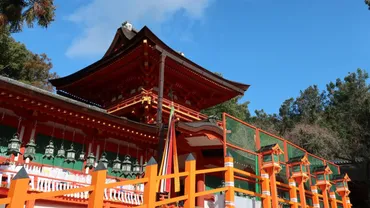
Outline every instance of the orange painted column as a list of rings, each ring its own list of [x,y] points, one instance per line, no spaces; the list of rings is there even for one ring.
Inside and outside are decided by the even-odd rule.
[[[346,197],[347,198],[346,196],[342,196],[343,208],[348,208],[349,207],[347,201]]]
[[[298,184],[299,184],[298,187],[299,188],[300,200],[301,207],[305,207],[307,206],[306,199],[304,184],[303,180],[300,180]]]
[[[103,207],[104,191],[105,187],[107,171],[103,163],[99,163],[97,167],[95,169],[91,174],[92,177],[91,184],[95,188],[91,191],[89,195],[88,208],[90,208]]]
[[[14,177],[11,181],[10,188],[7,196],[11,198],[10,202],[7,207],[8,208],[17,208],[24,207],[26,201],[27,193],[27,192],[29,188],[29,176],[23,166],[20,170]]]
[[[337,208],[337,202],[335,192],[330,192],[330,200],[331,208]]]
[[[324,208],[330,208],[329,204],[329,200],[328,195],[327,188],[328,187],[324,186],[320,189],[322,190],[322,194],[323,198]]]
[[[316,208],[320,208],[320,204],[319,200],[318,191],[316,186],[311,186],[311,190],[313,194],[312,198],[313,202],[313,207]]]
[[[155,207],[157,187],[157,180],[158,167],[157,163],[153,157],[151,157],[151,158],[148,162],[145,171],[145,178],[148,178],[148,182],[144,184],[144,205],[149,208],[150,207]]]
[[[196,188],[197,192],[201,192],[205,191],[205,174],[200,174],[196,176],[197,186]],[[204,198],[202,195],[201,197],[197,197],[196,203],[197,207],[204,207]]]
[[[232,156],[228,153],[225,158],[225,164],[224,164],[227,169],[225,173],[225,187],[228,187],[228,190],[226,190],[225,197],[225,207],[228,208],[234,208],[235,204],[234,203],[235,199],[234,180],[234,169],[233,171],[234,165],[234,161]]]
[[[35,200],[30,200],[26,202],[26,207],[24,208],[33,208],[35,205]]]
[[[196,182],[196,177],[195,173],[196,169],[196,161],[193,155],[190,153],[187,158],[185,164],[185,171],[188,172],[189,172],[189,174],[185,179],[185,190],[184,194],[187,195],[188,195],[188,197],[185,201],[184,206],[184,208],[194,208],[195,206],[195,196],[196,186],[195,188]]]
[[[350,203],[350,198],[348,196],[346,197],[347,201],[348,208],[351,208],[352,206],[351,201]]]
[[[345,195],[342,195],[343,208],[349,208],[353,206],[350,204],[350,202],[349,197]]]
[[[289,192],[290,196],[290,201],[291,201],[295,203],[292,205],[291,204],[291,208],[298,208],[298,204],[297,201],[298,203],[297,193],[297,189],[295,180],[291,178],[290,180],[289,178],[289,184],[290,188]]]
[[[261,177],[263,178],[262,185],[262,194],[265,195],[265,198],[262,199],[263,208],[271,208],[271,199],[270,186],[270,182],[268,173],[266,173],[262,168],[261,173]]]
[[[269,170],[270,172],[269,171],[270,185],[271,192],[272,204],[272,208],[277,208],[279,207],[278,198],[277,188],[276,181],[276,176],[274,172],[274,170]]]

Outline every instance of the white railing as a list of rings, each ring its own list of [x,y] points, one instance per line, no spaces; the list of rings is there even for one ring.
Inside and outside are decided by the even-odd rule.
[[[24,167],[29,175],[30,179],[30,190],[37,192],[47,192],[71,189],[91,185],[91,175],[73,174],[67,174],[67,172],[62,169],[57,168],[43,167],[35,166],[26,164]],[[136,205],[141,205],[143,202],[143,194],[144,188],[143,184],[136,186],[130,185],[119,187],[105,189],[104,194],[104,200],[121,203]],[[22,166],[8,165],[0,165],[0,184],[2,184],[3,177],[6,177],[6,185],[8,189],[10,187],[10,183],[15,174],[20,170]],[[81,199],[87,199],[89,195],[88,192],[82,192],[80,193],[68,194],[63,197]],[[111,183],[116,182],[116,179],[107,179],[105,183]]]

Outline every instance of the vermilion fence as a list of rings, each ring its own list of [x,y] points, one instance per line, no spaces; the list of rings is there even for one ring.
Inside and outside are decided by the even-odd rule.
[[[177,174],[172,174],[161,176],[157,176],[158,167],[156,162],[153,157],[148,163],[145,173],[145,177],[140,179],[130,180],[106,184],[105,182],[107,171],[101,162],[92,174],[92,183],[90,186],[65,190],[42,193],[29,193],[29,177],[23,167],[12,180],[7,198],[0,199],[0,204],[5,204],[12,208],[16,208],[23,207],[27,201],[33,201],[41,199],[48,199],[68,194],[83,193],[88,192],[88,208],[104,207],[104,189],[107,189],[119,186],[138,184],[145,183],[143,202],[141,205],[134,206],[120,205],[114,207],[137,207],[144,208],[167,207],[179,207],[176,202],[182,201],[184,205],[180,207],[189,208],[194,208],[196,197],[222,192],[225,194],[225,207],[234,207],[234,202],[235,192],[239,192],[251,196],[260,198],[264,208],[271,208],[271,196],[268,194],[270,190],[270,183],[268,178],[256,175],[252,173],[241,170],[234,167],[234,159],[229,156],[225,157],[225,166],[218,168],[196,170],[196,161],[190,153],[185,163],[185,171]],[[184,195],[157,201],[158,180],[169,178],[174,178],[176,177],[185,177]],[[220,188],[200,192],[196,192],[196,175],[201,174],[217,173],[222,172],[224,176],[225,186]],[[259,193],[241,188],[234,187],[235,174],[245,177],[253,178],[262,188],[262,193]],[[289,192],[292,198],[296,197],[297,191],[295,186],[291,184],[284,184],[282,183],[278,185],[286,188]],[[279,203],[299,207],[298,201],[292,201],[282,198],[278,198]],[[318,200],[322,199],[323,196],[314,191],[313,192],[307,191],[307,193]],[[342,201],[332,199],[331,202],[339,206],[343,206]],[[313,185],[311,189],[317,189]]]
[[[333,172],[333,174],[339,174],[340,170],[339,166],[317,156],[311,154],[302,148],[280,137],[263,130],[225,113],[223,115],[224,137],[224,152],[231,152],[235,160],[236,166],[241,169],[246,169],[255,173],[258,175],[260,171],[261,159],[256,152],[262,146],[273,144],[278,144],[283,149],[284,154],[280,155],[280,164],[282,169],[278,175],[277,173],[278,187],[281,197],[289,199],[289,190],[282,184],[289,184],[288,180],[291,174],[286,164],[290,158],[306,155],[311,164],[308,168],[309,179],[305,184],[305,188],[307,191],[311,191],[311,186],[316,185],[316,179],[312,171],[314,167],[325,165],[328,165]],[[307,204],[313,205],[312,195],[307,196]],[[261,191],[260,186],[256,183],[255,190],[257,192]]]

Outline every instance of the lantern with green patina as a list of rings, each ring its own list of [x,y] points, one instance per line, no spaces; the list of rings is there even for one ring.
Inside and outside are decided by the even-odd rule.
[[[7,149],[8,154],[12,154],[16,156],[19,154],[20,154],[20,149],[21,141],[19,140],[19,136],[18,134],[14,134],[12,138],[9,140],[8,147],[8,151]]]
[[[114,173],[121,173],[122,170],[121,169],[122,164],[120,159],[119,158],[118,154],[116,158],[113,162],[113,166],[112,171]]]
[[[106,153],[104,152],[98,162],[103,164],[105,167],[106,169],[108,167],[108,163],[109,163],[108,159],[106,157]]]
[[[66,152],[67,153],[65,161],[68,163],[72,163],[70,162],[74,163],[76,160],[75,158],[76,154],[76,150],[75,152],[73,142],[70,146],[70,150],[69,148]]]
[[[55,148],[52,140],[50,140],[48,145],[46,146],[44,156],[43,154],[43,158],[48,158],[46,159],[54,158],[54,152]]]
[[[62,143],[59,150],[57,152],[57,156],[55,157],[60,158],[65,158],[65,152],[63,143]]]
[[[33,160],[37,157],[35,157],[36,153],[36,145],[33,138],[31,138],[29,142],[26,145],[24,156],[24,161],[25,159],[27,163],[30,159],[31,161]]]
[[[86,167],[92,169],[95,165],[95,160],[96,158],[92,152],[91,151],[87,157],[86,163]]]
[[[131,168],[132,164],[130,160],[130,155],[126,155],[124,161],[122,163],[122,174],[126,176],[130,175],[131,173]]]
[[[139,176],[141,174],[141,170],[139,169],[141,169],[140,164],[139,165],[137,158],[136,160],[132,167],[132,175],[137,176]]]

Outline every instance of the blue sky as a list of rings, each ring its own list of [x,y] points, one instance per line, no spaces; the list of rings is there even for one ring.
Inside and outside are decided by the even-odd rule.
[[[14,35],[17,40],[23,42],[32,52],[45,53],[52,59],[54,71],[63,76],[70,74],[100,59],[111,42],[117,27],[126,20],[131,21],[137,30],[146,25],[174,49],[184,52],[187,57],[211,71],[222,73],[226,78],[240,82],[251,84],[251,87],[244,96],[243,101],[250,101],[250,110],[263,109],[269,113],[276,113],[284,99],[298,96],[300,91],[315,83],[322,89],[325,89],[325,84],[338,78],[343,78],[348,72],[352,72],[359,68],[370,69],[370,13],[363,1],[345,0],[330,1],[326,0],[315,0],[307,1],[287,0],[281,1],[269,0],[151,0],[56,0],[57,11],[56,21],[47,29],[33,28]]]

